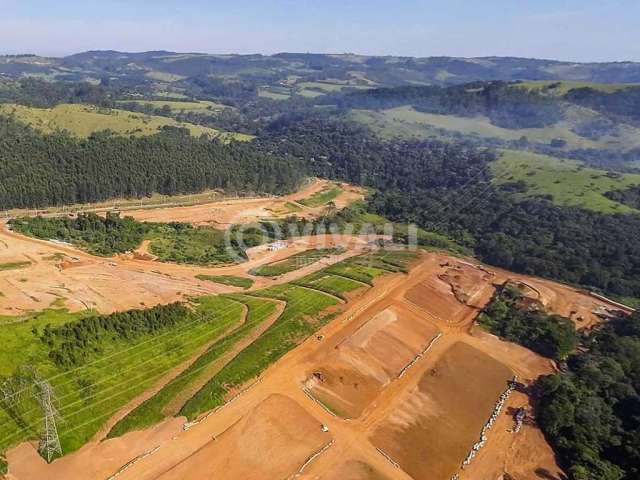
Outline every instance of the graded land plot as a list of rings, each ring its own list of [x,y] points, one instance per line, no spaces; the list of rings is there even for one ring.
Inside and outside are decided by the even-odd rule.
[[[266,245],[247,250],[247,262],[219,267],[190,265],[152,261],[145,249],[150,243],[145,241],[142,248],[130,254],[122,254],[112,258],[96,257],[67,244],[31,238],[10,231],[0,223],[0,263],[32,262],[21,269],[0,271],[0,314],[15,317],[12,321],[53,306],[67,308],[72,312],[91,310],[106,313],[182,301],[194,296],[236,292],[238,287],[198,279],[198,275],[246,277],[249,270],[267,263],[285,259],[292,254],[313,248],[333,248],[344,245],[348,247],[346,252],[281,276],[276,280],[269,277],[255,277],[255,286],[260,288],[276,283],[290,282],[322,269],[325,261],[331,264],[367,249],[367,239],[355,236],[333,236],[321,235],[297,238],[290,243],[290,248],[269,252]]]
[[[151,387],[168,372],[179,365],[209,342],[223,336],[243,321],[243,305],[221,297],[202,297],[193,303],[193,309],[160,307],[145,318],[143,312],[120,313],[96,319],[102,327],[96,328],[96,322],[84,325],[95,313],[71,314],[63,310],[43,312],[26,322],[3,326],[1,332],[5,338],[3,351],[5,374],[11,376],[8,384],[15,387],[17,401],[0,409],[0,448],[3,450],[24,440],[39,437],[43,414],[32,395],[34,388],[28,365],[34,368],[38,375],[48,380],[56,394],[56,406],[61,419],[58,430],[63,451],[69,453],[79,448],[93,437],[110,417],[130,401]],[[76,342],[69,337],[70,330],[80,339]],[[54,332],[43,340],[48,332]]]
[[[525,197],[549,196],[555,204],[567,206],[576,206],[603,213],[628,213],[637,211],[631,207],[607,198],[604,194],[611,191],[618,191],[640,184],[640,174],[617,173],[586,167],[576,160],[563,159],[527,152],[503,150],[499,159],[490,165],[494,176],[493,182],[497,185],[512,184],[520,181],[526,186],[525,190],[517,195]]]
[[[250,271],[251,275],[275,277],[297,270],[301,268],[319,261],[326,257],[333,255],[338,255],[344,252],[342,249],[311,249],[292,255],[286,259],[264,265]]]
[[[365,322],[360,328],[344,341],[337,345],[335,351],[330,353],[326,360],[312,371],[306,383],[306,390],[331,412],[343,418],[358,418],[365,408],[374,400],[383,388],[398,377],[421,353],[425,352],[435,339],[439,332],[434,325],[400,306],[391,306],[380,312]]]
[[[213,138],[219,138],[225,141],[233,140],[244,141],[252,140],[251,136],[247,135],[221,131],[210,128],[184,122],[178,122],[170,118],[131,112],[123,110],[102,108],[88,105],[74,104],[61,104],[51,108],[37,108],[11,104],[0,105],[0,113],[15,115],[18,120],[46,133],[51,133],[58,130],[65,130],[78,137],[86,137],[98,131],[108,130],[121,135],[147,136],[158,133],[161,128],[167,126],[187,128],[193,136],[205,135]]]
[[[448,323],[454,322],[466,313],[470,308],[457,300],[451,290],[450,286],[440,279],[434,281],[433,278],[423,280],[409,289],[405,295],[405,299],[412,304],[420,308],[437,320],[441,322]]]
[[[457,343],[448,349],[432,369],[424,373],[416,387],[404,393],[394,410],[374,432],[370,438],[372,443],[391,457],[404,471],[417,480],[449,479],[458,471],[462,462],[475,442],[479,441],[480,431],[491,415],[497,401],[506,388],[513,375],[509,368],[482,352],[463,343]]]
[[[158,477],[158,480],[175,480],[188,478],[192,480],[202,480],[214,478],[222,472],[225,479],[266,480],[293,478],[309,458],[330,444],[332,439],[330,433],[322,431],[320,422],[313,417],[295,401],[283,395],[274,394],[268,397],[251,410],[230,428],[207,444],[196,453]]]
[[[331,266],[325,270],[328,273],[336,276],[343,277],[368,285],[373,285],[374,279],[389,272],[389,270],[371,266],[360,259],[351,259]]]
[[[450,257],[445,257],[428,254],[425,263],[430,265],[428,272],[417,284],[410,286],[404,294],[404,299],[444,324],[451,325],[457,325],[466,321],[477,312],[478,308],[482,308],[493,291],[494,274],[483,267]]]
[[[326,180],[315,180],[294,193],[280,197],[240,198],[214,202],[199,203],[195,205],[163,207],[127,210],[126,214],[140,221],[165,223],[172,222],[179,222],[190,223],[196,226],[214,226],[218,228],[226,229],[235,224],[248,224],[263,220],[270,220],[287,217],[295,213],[298,217],[311,218],[316,218],[325,213],[325,208],[324,204],[314,208],[298,204],[301,199],[310,197],[330,187],[331,183]],[[339,194],[333,199],[337,208],[343,208],[356,201],[362,200],[365,193],[363,189],[346,185],[341,185]],[[289,207],[284,207],[289,203],[300,209],[292,211]]]

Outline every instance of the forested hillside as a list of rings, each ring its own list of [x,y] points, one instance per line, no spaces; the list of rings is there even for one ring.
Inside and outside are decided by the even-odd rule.
[[[167,127],[159,134],[142,138],[117,137],[106,132],[92,135],[83,141],[63,134],[42,135],[6,117],[0,117],[0,128],[3,133],[0,138],[0,209],[19,207],[29,208],[65,204],[93,202],[118,197],[142,197],[153,193],[176,194],[219,188],[234,192],[281,193],[293,190],[300,184],[305,173],[305,167],[298,162],[258,152],[252,145],[235,143],[226,145],[206,138],[193,138],[185,130]]]

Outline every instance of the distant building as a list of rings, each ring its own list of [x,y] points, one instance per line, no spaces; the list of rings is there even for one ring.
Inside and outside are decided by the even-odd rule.
[[[278,241],[268,245],[268,251],[275,251],[280,250],[284,248],[287,246],[285,242],[281,241]]]

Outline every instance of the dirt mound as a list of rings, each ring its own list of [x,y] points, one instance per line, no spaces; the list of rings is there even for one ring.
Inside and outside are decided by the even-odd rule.
[[[339,416],[346,418],[357,418],[367,406],[387,384],[396,379],[400,373],[421,351],[425,350],[439,332],[435,326],[408,311],[395,307],[390,307],[372,317],[347,339],[339,345],[321,366],[315,369],[307,385],[313,396]]]
[[[416,480],[449,479],[457,471],[473,444],[479,440],[480,431],[492,412],[499,396],[505,389],[512,376],[511,370],[486,354],[466,344],[458,342],[453,345],[436,364],[434,368],[424,374],[415,389],[405,392],[397,407],[371,437],[372,443],[385,452],[406,472]]]
[[[301,466],[315,453],[332,441],[330,435],[321,431],[321,424],[305,411],[298,403],[283,395],[275,394],[267,398],[221,435],[208,443],[198,451],[158,478],[162,480],[177,479],[204,480],[214,478],[222,478],[252,480],[269,480],[279,478],[286,478],[297,473]]]
[[[483,268],[478,268],[477,266],[461,262],[445,262],[442,266],[446,268],[445,272],[437,276],[443,281],[450,285],[452,292],[458,301],[466,305],[473,305],[473,301],[476,296],[495,275]]]

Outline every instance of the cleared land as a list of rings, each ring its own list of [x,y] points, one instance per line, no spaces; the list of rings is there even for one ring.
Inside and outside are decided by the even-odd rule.
[[[529,283],[550,310],[563,314],[577,309],[614,308],[611,304],[553,282],[513,274],[436,253],[425,253],[417,262],[404,252],[382,252],[349,261],[335,268],[379,274],[370,278],[373,288],[349,278],[343,289],[347,303],[308,286],[282,284],[225,299],[234,303],[285,301],[281,315],[261,321],[229,349],[235,353],[207,362],[209,373],[187,388],[170,388],[171,379],[146,390],[147,398],[162,398],[162,391],[175,391],[153,409],[161,415],[179,411],[193,422],[183,431],[184,417],[167,419],[164,423],[100,442],[96,440],[47,467],[30,444],[23,444],[7,452],[11,474],[21,480],[48,478],[106,478],[118,472],[121,479],[186,478],[207,478],[223,468],[238,475],[276,475],[277,479],[301,473],[301,478],[336,478],[337,471],[348,478],[408,480],[408,473],[417,478],[439,467],[453,473],[461,458],[479,438],[480,428],[513,371],[526,387],[540,375],[554,371],[551,362],[525,349],[505,342],[472,327],[477,311],[493,296],[492,284],[515,280]],[[525,424],[519,435],[506,432],[513,423],[512,408],[529,402],[525,394],[515,393],[506,406],[481,453],[461,475],[461,479],[494,478],[507,473],[520,479],[536,480],[541,467],[553,478],[560,478],[551,450],[533,422]],[[337,354],[348,372],[365,372],[364,378],[382,378],[382,386],[369,398],[358,417],[346,422],[302,388],[319,366],[330,364]],[[428,299],[464,305],[462,312],[448,307],[451,317],[440,320],[427,314],[428,301],[421,307],[405,299],[411,288],[430,282],[441,282]],[[321,272],[299,272],[298,281],[306,285],[326,280],[340,290],[330,267]],[[422,350],[438,329],[443,335],[422,357],[411,360],[413,354]],[[387,382],[383,379],[393,377],[406,357],[412,362],[402,377]],[[129,425],[125,431],[155,422],[155,413]],[[410,271],[406,274],[362,265],[363,261]],[[203,352],[171,377],[177,379],[203,356]],[[251,322],[248,316],[243,324],[233,323],[229,339]],[[344,376],[344,386],[336,376],[335,383],[346,390],[352,377]],[[429,441],[434,433],[442,436],[442,442]],[[385,356],[390,349],[398,354]],[[191,397],[180,397],[185,390]]]
[[[313,369],[306,383],[306,387],[314,397],[332,412],[343,418],[358,418],[385,386],[398,378],[404,368],[408,366],[419,354],[427,349],[439,332],[434,325],[405,309],[395,306],[386,309],[374,316],[365,323],[352,335],[337,347],[334,353],[328,357],[324,363]]]
[[[605,197],[604,193],[616,190],[623,190],[631,186],[640,185],[640,174],[619,174],[586,167],[576,161],[526,152],[503,150],[499,159],[491,165],[495,184],[502,185],[523,182],[527,190],[519,195],[526,196],[549,196],[558,205],[577,206],[604,213],[619,213],[638,212],[634,209]]]
[[[244,141],[251,140],[251,136],[247,135],[220,131],[210,128],[188,123],[182,123],[166,117],[142,114],[116,109],[106,109],[93,106],[76,104],[61,104],[51,108],[36,108],[10,104],[0,105],[0,113],[14,115],[20,121],[46,133],[51,133],[58,130],[65,130],[79,137],[87,137],[93,133],[106,130],[122,135],[146,136],[158,133],[162,127],[167,126],[179,127],[188,129],[194,137],[204,135],[214,138],[219,138],[225,141],[233,140]]]
[[[293,400],[283,395],[271,395],[250,411],[234,425],[192,456],[158,477],[159,480],[185,479],[202,480],[210,479],[213,472],[224,472],[225,477],[230,479],[265,480],[293,477],[304,463],[313,455],[331,442],[331,435],[321,431],[320,422]],[[228,452],[237,452],[233,456],[229,457]],[[287,412],[286,416],[281,412]]]
[[[371,440],[374,445],[388,453],[415,480],[448,479],[458,471],[472,444],[479,440],[479,432],[490,415],[499,396],[506,388],[513,375],[510,369],[479,350],[462,343],[457,343],[448,349],[431,370],[423,374],[414,390],[409,391],[398,403],[398,407],[372,435]]]
[[[325,180],[316,180],[295,193],[281,197],[274,197],[226,200],[215,202],[200,203],[196,205],[135,209],[127,210],[126,215],[131,216],[140,221],[155,222],[182,222],[191,223],[197,226],[214,226],[218,228],[225,229],[235,224],[247,224],[262,220],[269,220],[286,217],[295,213],[298,217],[311,218],[316,218],[325,212],[324,204],[330,201],[330,198],[314,207],[308,207],[299,203],[302,199],[310,198],[330,188],[331,183]],[[364,199],[364,190],[346,185],[342,185],[338,194],[332,198],[337,208],[343,208],[349,204]]]

